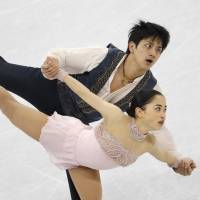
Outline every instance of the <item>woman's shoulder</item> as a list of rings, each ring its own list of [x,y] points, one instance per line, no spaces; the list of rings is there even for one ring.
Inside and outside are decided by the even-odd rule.
[[[124,112],[119,108],[117,107],[114,108],[113,106],[113,109],[110,109],[110,113],[108,118],[104,118],[104,121],[107,122],[114,123],[116,125],[120,125],[118,124],[125,123],[129,123],[129,121],[131,121],[130,117]],[[121,123],[119,123],[120,121]]]

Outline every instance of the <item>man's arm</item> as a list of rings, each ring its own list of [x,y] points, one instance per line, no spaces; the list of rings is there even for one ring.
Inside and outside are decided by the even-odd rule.
[[[108,51],[108,49],[106,48],[56,48],[58,49],[53,49],[49,52],[47,56],[57,58],[59,62],[59,67],[60,67],[70,74],[76,74],[83,73],[87,71],[91,71],[93,69],[103,60],[106,55]]]

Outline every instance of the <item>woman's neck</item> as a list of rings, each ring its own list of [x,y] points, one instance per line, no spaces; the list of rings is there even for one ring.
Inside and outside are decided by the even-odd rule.
[[[141,120],[135,119],[134,118],[136,126],[140,132],[144,135],[147,135],[150,130]]]

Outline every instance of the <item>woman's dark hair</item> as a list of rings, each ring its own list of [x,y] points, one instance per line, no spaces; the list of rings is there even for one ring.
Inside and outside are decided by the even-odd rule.
[[[129,115],[135,118],[135,111],[137,107],[142,108],[140,109],[144,109],[144,106],[152,101],[153,99],[156,95],[160,95],[162,96],[164,95],[160,92],[155,90],[142,90],[135,94],[135,95],[130,103],[130,105],[128,109],[126,111],[128,114]]]
[[[137,46],[141,40],[152,37],[154,39],[158,38],[161,40],[162,46],[162,51],[166,48],[168,44],[170,39],[170,35],[168,31],[163,27],[157,24],[149,22],[147,22],[140,20],[139,22],[130,29],[128,37],[128,43],[132,41],[133,42],[134,42],[136,46],[137,48]],[[129,49],[128,47],[126,53],[128,54],[130,53]]]

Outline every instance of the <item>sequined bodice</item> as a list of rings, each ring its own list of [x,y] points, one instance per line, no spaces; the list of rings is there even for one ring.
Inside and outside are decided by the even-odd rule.
[[[131,152],[124,147],[120,143],[115,137],[110,134],[104,129],[102,124],[101,124],[95,128],[95,136],[101,147],[108,156],[112,159],[118,164],[122,166],[126,166],[131,164],[136,161],[137,157],[137,155]],[[136,126],[135,127],[135,123],[132,122],[130,125],[131,127],[131,133],[130,133],[133,138],[139,141],[143,140],[145,137],[145,136],[140,134]]]
[[[132,154],[126,149],[110,134],[105,131],[102,126],[97,126],[99,127],[96,127],[95,135],[101,147],[108,156],[112,159],[118,164],[122,166],[126,166],[132,164],[137,158],[136,156]]]

